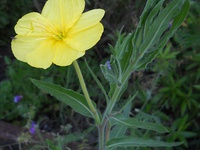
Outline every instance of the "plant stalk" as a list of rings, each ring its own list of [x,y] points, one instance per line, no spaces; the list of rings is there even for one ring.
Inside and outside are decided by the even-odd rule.
[[[105,130],[104,125],[103,127],[102,125],[98,127],[98,134],[99,138],[98,136],[99,140],[98,143],[99,141],[98,145],[99,143],[99,150],[105,150],[105,134],[104,136],[105,131],[103,130]]]
[[[110,102],[107,107],[105,112],[104,113],[102,121],[103,123],[103,119],[104,121],[106,115],[110,115],[117,101],[120,97],[119,97],[122,90],[126,83],[129,78],[130,75],[132,71],[132,70],[130,67],[126,69],[128,70],[126,71],[122,80],[122,84],[119,86],[117,86],[111,99]]]
[[[109,139],[106,139],[106,131],[105,130],[108,122],[108,118],[106,116],[102,121],[100,125],[98,126],[98,130],[99,136],[98,134],[99,138],[99,144],[98,142],[99,146],[99,150],[106,150],[105,143],[107,142],[105,141]]]
[[[85,97],[90,109],[92,112],[93,113],[96,124],[99,125],[100,123],[100,119],[96,109],[95,108],[93,104],[91,99],[90,98],[88,91],[86,87],[85,82],[83,78],[82,73],[78,64],[76,60],[73,62],[74,67],[78,77],[81,87]]]
[[[127,69],[127,72],[126,72],[122,81],[122,85],[121,86],[117,86],[111,99],[108,105],[107,106],[102,118],[101,123],[98,127],[99,137],[99,150],[106,150],[105,144],[107,139],[108,141],[109,139],[109,135],[108,135],[110,131],[109,132],[110,128],[110,126],[108,130],[108,127],[106,132],[105,129],[106,131],[106,126],[108,126],[108,117],[111,113],[116,103],[120,96],[121,91],[123,88],[123,87],[128,79],[130,75],[131,71],[131,69]]]

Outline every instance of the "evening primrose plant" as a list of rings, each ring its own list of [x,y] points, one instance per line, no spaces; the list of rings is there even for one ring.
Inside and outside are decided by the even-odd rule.
[[[106,104],[104,111],[100,111],[93,100],[91,99],[88,91],[80,68],[76,60],[84,55],[86,51],[93,47],[100,39],[104,29],[100,22],[104,15],[104,10],[100,9],[96,9],[84,12],[85,0],[48,0],[44,6],[41,14],[34,12],[28,14],[19,19],[15,27],[16,36],[12,39],[12,50],[15,57],[19,60],[25,62],[34,67],[46,69],[53,64],[60,66],[67,66],[73,64],[82,88],[83,94],[77,92],[54,84],[33,79],[30,80],[39,88],[55,97],[62,102],[70,106],[73,110],[82,115],[93,119],[98,130],[98,139],[99,150],[118,149],[116,148],[124,149],[134,147],[167,147],[176,146],[182,143],[177,142],[169,143],[158,140],[134,137],[130,137],[127,133],[128,129],[140,129],[149,130],[157,133],[168,133],[167,128],[156,122],[143,121],[133,117],[130,117],[131,105],[137,93],[131,95],[122,102],[122,96],[127,87],[129,78],[132,72],[140,70],[145,68],[147,64],[151,62],[167,42],[184,20],[189,9],[189,0],[174,0],[169,3],[164,3],[166,0],[148,0],[139,21],[136,31],[128,34],[120,33],[115,45],[110,47],[112,54],[109,60],[104,64],[100,65],[102,72],[110,87],[109,91],[106,90],[89,65],[85,62],[89,71],[104,95]],[[122,104],[121,107],[115,107],[119,104]]]

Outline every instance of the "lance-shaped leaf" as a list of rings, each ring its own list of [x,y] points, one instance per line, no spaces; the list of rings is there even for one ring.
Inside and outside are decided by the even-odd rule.
[[[115,125],[111,130],[110,134],[110,138],[123,137],[127,129],[127,126],[123,126],[119,124],[117,125]],[[132,102],[135,97],[137,93],[135,94],[131,97],[130,97],[122,108],[121,111],[122,112],[124,117],[128,118],[132,107]]]
[[[159,12],[162,7],[162,5],[164,1],[165,0],[161,0],[155,5],[154,9],[153,7],[147,18],[145,22],[144,32],[144,36],[145,38],[145,34],[149,28],[149,25],[150,27],[152,23],[153,23],[156,16]]]
[[[35,85],[40,89],[49,94],[55,97],[60,101],[64,103],[74,109],[76,112],[81,114],[85,116],[92,117],[93,117],[93,113],[90,110],[86,100],[84,96],[74,91],[67,89],[64,88],[58,85],[53,84],[46,82],[41,81],[33,79],[30,80],[33,82],[34,86]]]
[[[161,124],[155,123],[150,122],[140,121],[134,118],[126,118],[121,115],[119,115],[115,117],[111,117],[110,120],[113,125],[115,124],[119,124],[123,126],[125,126],[131,128],[137,128],[151,130],[161,133],[165,133],[169,131],[163,126]]]
[[[101,82],[97,77],[90,67],[89,66],[86,60],[85,61],[86,65],[89,71],[93,78],[96,82],[99,87],[104,95],[106,99],[107,104],[109,100],[109,98],[105,89]]]
[[[159,16],[156,18],[155,19],[152,25],[148,28],[149,24],[151,21],[146,20],[145,27],[149,30],[144,32],[146,36],[144,42],[141,46],[140,49],[141,50],[145,53],[144,54],[141,60],[140,59],[135,68],[135,69],[139,70],[140,69],[144,69],[148,63],[149,63],[154,59],[157,54],[165,45],[169,39],[170,38],[172,37],[174,33],[184,20],[189,10],[190,5],[188,0],[185,1],[183,5],[180,3],[183,3],[179,0],[180,1],[174,1],[169,4],[164,10],[160,12]],[[144,48],[145,44],[145,42],[147,46],[148,41],[150,45],[148,47]],[[173,25],[170,27],[171,23]],[[160,1],[161,2],[157,4],[159,4],[162,2]],[[178,12],[176,11],[179,10]],[[160,28],[160,32],[159,30]]]
[[[172,27],[168,29],[170,29],[170,30],[164,34],[161,38],[159,43],[157,44],[156,45],[157,48],[160,49],[163,47],[164,47],[164,46],[170,37],[172,37],[174,33],[177,29],[181,25],[188,13],[190,6],[190,4],[188,0],[186,0],[182,7],[182,8],[174,19],[172,23]]]
[[[146,34],[145,40],[144,41],[141,45],[139,49],[139,52],[143,54],[150,48],[159,41],[159,39],[162,35],[164,31],[166,31],[168,27],[171,20],[178,14],[181,9],[180,10],[182,4],[182,0],[175,0],[177,1],[172,1],[168,6],[159,13],[157,18],[155,19],[153,23],[149,28],[145,34]]]
[[[180,142],[166,142],[153,140],[140,138],[138,137],[123,137],[121,138],[115,138],[111,139],[106,143],[106,147],[108,150],[111,149],[115,148],[136,147],[170,147],[177,146],[183,144]]]

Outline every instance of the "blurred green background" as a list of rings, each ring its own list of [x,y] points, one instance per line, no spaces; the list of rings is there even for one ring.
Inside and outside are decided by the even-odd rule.
[[[185,142],[181,145],[172,149],[183,150],[187,149],[196,150],[200,150],[200,47],[200,2],[196,0],[190,0],[191,6],[190,11],[185,21],[158,56],[146,69],[139,72],[133,72],[130,81],[129,86],[123,97],[127,97],[130,93],[138,92],[133,104],[132,115],[140,111],[142,119],[161,121],[171,132],[166,135],[154,135],[153,133],[136,130],[131,130],[130,133],[134,136],[149,137],[157,139],[163,139],[166,141],[180,141]],[[81,91],[73,66],[65,67],[52,66],[46,70],[33,68],[15,59],[10,48],[11,37],[15,37],[14,27],[18,19],[28,12],[36,11],[40,11],[46,0],[0,0],[0,120],[6,121],[19,126],[25,126],[28,120],[34,120],[38,124],[40,129],[46,130],[46,132],[55,132],[60,130],[60,126],[64,126],[66,137],[63,143],[77,142],[81,145],[78,149],[87,149],[96,144],[96,132],[88,126],[93,122],[77,114],[70,108],[59,102],[55,99],[39,90],[31,83],[30,78],[40,79],[46,81],[52,82],[77,91]],[[133,31],[136,27],[145,4],[146,0],[86,0],[86,10],[97,8],[105,8],[106,14],[102,21],[105,27],[105,31],[100,42],[95,47],[88,51],[84,57],[78,60],[84,75],[91,96],[102,111],[105,104],[103,98],[103,94],[99,92],[95,82],[84,64],[85,59],[107,89],[108,85],[103,77],[99,67],[100,63],[105,63],[110,55],[109,44],[114,45],[117,39],[120,35],[117,34],[119,30],[127,33]],[[22,95],[23,97],[18,103],[14,103],[13,98],[17,95]],[[29,115],[32,110],[34,115]],[[144,148],[146,149],[153,149],[155,148]]]

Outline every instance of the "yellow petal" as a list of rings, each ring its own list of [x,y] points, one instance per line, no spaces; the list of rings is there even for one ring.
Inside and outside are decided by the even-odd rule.
[[[39,45],[38,46],[35,50],[31,52],[26,55],[26,60],[28,64],[32,66],[37,68],[41,68],[45,69],[49,67],[52,63],[55,51],[54,44],[55,46],[55,41],[53,40],[48,40],[44,41]]]
[[[78,20],[82,13],[84,9],[85,5],[85,1],[83,0],[48,0],[45,5],[42,11],[42,15],[48,19],[55,25],[57,29],[60,28],[61,30],[62,31],[67,29],[73,26],[76,21]]]
[[[69,46],[78,51],[84,51],[91,48],[92,47],[99,41],[101,36],[103,32],[103,25],[100,23],[98,23],[98,24],[80,32],[73,34],[67,34],[67,36],[64,40]]]
[[[69,30],[67,33],[67,34],[71,35],[84,30],[89,28],[95,25],[100,22],[100,21],[103,17],[105,13],[106,12],[102,9],[96,9],[83,13],[79,20],[78,20],[74,26],[70,29]]]
[[[17,23],[15,27],[15,32],[20,35],[35,36],[49,36],[50,34],[55,32],[55,27],[45,18],[40,14],[38,13],[32,12],[34,13],[30,13],[22,17]]]
[[[26,55],[38,47],[38,45],[40,45],[44,40],[44,39],[32,37],[30,36],[24,36],[18,35],[12,40],[11,45],[11,46],[14,56],[19,60],[24,62],[28,61],[26,59]]]
[[[84,52],[79,52],[73,49],[66,44],[62,41],[61,42],[57,42],[55,48],[56,46],[56,51],[54,56],[53,63],[60,66],[65,66],[70,65],[73,61],[82,56],[85,54],[85,50]]]

